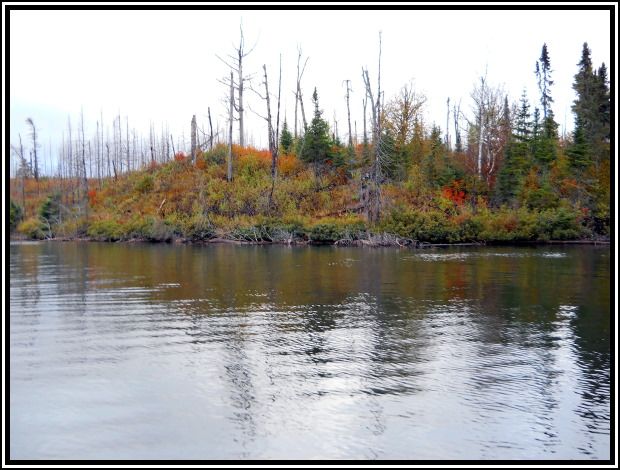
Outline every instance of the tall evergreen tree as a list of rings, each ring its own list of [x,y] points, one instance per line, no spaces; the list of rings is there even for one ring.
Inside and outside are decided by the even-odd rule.
[[[285,154],[289,154],[293,146],[293,136],[288,127],[286,119],[285,118],[280,139],[280,144]]]
[[[442,129],[438,126],[433,126],[429,139],[430,143],[430,150],[422,161],[422,171],[430,187],[443,187],[450,184],[455,180],[463,177],[463,172],[448,157],[448,152],[444,141],[442,137]]]
[[[533,125],[529,110],[530,106],[524,89],[521,97],[519,106],[512,127],[512,132],[505,147],[503,164],[498,174],[495,192],[497,200],[501,203],[507,203],[512,205],[516,205],[516,198],[521,193],[525,176],[532,165],[532,151],[531,146],[533,135]]]
[[[567,155],[570,167],[579,172],[588,166],[592,163],[591,156],[592,153],[589,145],[585,137],[584,126],[580,118],[578,116],[575,121],[575,127],[573,133],[573,142],[567,150]]]
[[[528,142],[532,133],[532,128],[531,115],[529,111],[530,105],[525,90],[523,90],[517,115],[515,121],[515,138],[522,142]]]
[[[536,64],[536,73],[540,95],[540,101],[543,113],[540,132],[535,128],[534,149],[534,155],[537,161],[542,164],[542,169],[546,170],[553,161],[557,158],[558,136],[558,125],[555,121],[553,112],[551,108],[551,104],[553,100],[551,96],[551,85],[553,85],[551,78],[551,64],[548,49],[545,42],[542,48],[541,55]]]
[[[572,166],[577,168],[582,167],[584,162],[591,161],[596,163],[609,158],[609,150],[608,145],[610,137],[610,100],[609,87],[607,79],[607,69],[604,62],[598,70],[593,69],[590,50],[586,42],[584,43],[577,73],[574,78],[573,88],[577,96],[571,108],[575,115],[575,129],[573,133],[573,145],[568,157],[578,159],[571,162]]]
[[[550,59],[546,43],[544,43],[542,48],[541,55],[536,64],[536,74],[538,82],[538,86],[541,94],[541,100],[540,100],[543,110],[543,119],[546,120],[548,116],[550,108],[550,105],[553,101],[550,92],[550,88],[553,83],[551,79],[551,68]]]
[[[329,134],[330,129],[329,125],[322,117],[322,112],[319,108],[317,89],[315,87],[312,97],[315,109],[313,119],[304,136],[304,142],[301,157],[302,161],[311,164],[314,170],[315,176],[318,179],[321,168],[329,158],[331,141]]]
[[[601,140],[609,142],[610,140],[610,92],[606,66],[603,62],[597,72],[597,100],[599,113],[598,113],[600,121],[600,135],[598,136]]]

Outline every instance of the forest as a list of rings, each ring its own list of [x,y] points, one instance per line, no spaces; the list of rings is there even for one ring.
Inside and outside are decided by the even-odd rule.
[[[223,60],[230,68],[230,76],[220,81],[229,92],[227,129],[213,129],[210,108],[208,123],[199,126],[195,116],[187,123],[191,142],[188,151],[164,128],[140,137],[119,114],[104,131],[103,115],[91,135],[85,135],[83,114],[76,128],[68,122],[53,175],[42,175],[37,124],[30,118],[26,123],[29,135],[10,146],[19,167],[10,180],[10,227],[12,236],[34,239],[85,239],[107,241],[231,241],[261,243],[335,243],[339,245],[417,245],[423,243],[495,243],[564,240],[610,240],[610,93],[607,66],[593,64],[587,42],[575,55],[576,71],[572,84],[576,97],[572,105],[574,125],[571,133],[561,136],[553,109],[552,58],[546,44],[532,54],[539,96],[512,99],[483,75],[471,92],[472,112],[466,114],[459,104],[447,102],[445,128],[427,123],[422,109],[428,98],[407,83],[391,98],[381,88],[381,51],[377,76],[362,68],[364,108],[362,139],[354,138],[349,111],[344,142],[334,124],[324,118],[320,90],[312,89],[310,101],[302,92],[303,72],[308,61],[298,52],[294,124],[281,117],[282,81],[271,78],[265,65],[252,83],[243,67],[248,52],[242,37],[237,48]],[[245,97],[250,92],[261,99],[268,136],[268,149],[253,148],[244,141]]]

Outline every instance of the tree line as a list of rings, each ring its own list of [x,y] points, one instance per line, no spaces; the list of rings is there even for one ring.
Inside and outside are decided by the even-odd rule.
[[[185,136],[173,138],[166,126],[156,130],[151,124],[148,136],[139,135],[118,113],[111,126],[104,127],[103,115],[96,123],[94,134],[85,135],[83,112],[75,129],[69,119],[60,147],[56,176],[60,182],[65,203],[87,216],[89,185],[101,188],[107,180],[116,180],[120,175],[179,158],[188,158],[194,166],[218,146],[226,145],[226,179],[230,182],[235,176],[233,142],[245,145],[246,91],[251,91],[261,100],[264,111],[249,110],[266,120],[271,161],[271,188],[269,207],[278,178],[278,160],[281,155],[293,155],[312,170],[316,192],[338,183],[348,184],[359,193],[359,208],[370,223],[377,224],[385,213],[385,188],[391,185],[413,188],[421,201],[436,199],[438,192],[455,201],[466,201],[475,209],[481,202],[490,206],[539,210],[556,208],[564,201],[578,207],[597,225],[609,225],[610,177],[610,95],[606,64],[594,67],[588,45],[584,42],[573,83],[576,98],[571,107],[574,117],[574,130],[569,136],[560,136],[553,108],[553,69],[549,48],[543,43],[538,59],[533,60],[539,95],[531,101],[524,90],[518,101],[513,101],[485,75],[480,77],[471,93],[472,113],[463,112],[461,105],[447,100],[445,127],[429,126],[423,115],[427,97],[407,82],[395,96],[387,99],[381,85],[381,34],[376,77],[372,76],[367,68],[361,68],[361,78],[364,85],[362,131],[359,140],[356,119],[353,133],[350,109],[350,79],[345,79],[348,139],[342,143],[335,123],[324,119],[316,87],[311,95],[313,111],[308,123],[301,81],[309,59],[298,51],[295,91],[295,115],[292,129],[285,118],[281,124],[281,58],[277,85],[270,84],[267,65],[263,64],[260,84],[254,74],[247,74],[243,61],[255,48],[246,49],[242,28],[239,42],[232,53],[221,59],[230,69],[230,75],[218,81],[227,88],[227,130],[214,130],[209,107],[207,125],[199,126],[194,115],[190,121],[189,152],[185,145]],[[28,119],[30,153],[28,158],[20,133],[19,143],[10,146],[18,162],[16,181],[21,181],[23,208],[25,179],[41,179],[37,150],[40,146],[37,129],[32,119]]]

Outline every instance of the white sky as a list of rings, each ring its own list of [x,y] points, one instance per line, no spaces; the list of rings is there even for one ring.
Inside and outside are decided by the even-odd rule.
[[[462,100],[462,111],[470,112],[470,91],[488,66],[488,81],[504,87],[511,101],[517,100],[526,86],[531,104],[539,105],[534,70],[543,43],[547,42],[552,66],[554,109],[558,123],[572,128],[573,118],[569,108],[574,97],[572,84],[584,41],[589,43],[594,65],[610,64],[610,23],[608,11],[425,11],[415,10],[393,11],[205,11],[38,11],[31,9],[10,12],[10,141],[16,144],[18,131],[27,142],[26,118],[31,116],[39,129],[44,155],[51,141],[54,154],[69,113],[74,127],[83,105],[88,133],[93,133],[101,109],[108,127],[114,115],[129,116],[129,125],[147,133],[150,120],[158,131],[166,121],[172,133],[189,137],[191,115],[196,113],[199,124],[207,127],[207,106],[222,128],[226,125],[225,87],[216,80],[227,75],[227,67],[215,57],[232,53],[239,39],[239,24],[242,20],[247,47],[257,46],[245,61],[245,71],[256,74],[254,86],[261,87],[262,63],[267,64],[271,91],[277,88],[278,57],[282,53],[283,107],[292,130],[297,52],[298,44],[309,59],[302,83],[307,116],[312,117],[312,89],[317,86],[323,115],[331,124],[336,111],[340,138],[347,139],[344,79],[352,80],[351,113],[361,135],[363,87],[360,68],[367,65],[373,85],[377,80],[378,31],[383,31],[382,84],[387,100],[412,79],[416,90],[427,95],[426,120],[445,127],[447,97],[454,103]],[[248,111],[246,128],[252,144],[261,147],[267,146],[265,122]],[[245,104],[264,114],[264,104],[248,90]]]

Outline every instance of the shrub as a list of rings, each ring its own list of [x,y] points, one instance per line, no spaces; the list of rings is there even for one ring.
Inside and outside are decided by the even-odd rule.
[[[11,231],[15,229],[18,223],[22,220],[23,216],[23,212],[22,208],[18,205],[11,199],[10,202],[10,229]]]
[[[168,221],[164,220],[157,218],[159,219],[154,219],[149,231],[146,234],[146,238],[150,241],[155,241],[170,242],[178,233],[177,227],[176,227]]]
[[[151,233],[151,229],[154,221],[152,217],[144,217],[136,215],[129,220],[124,226],[122,231],[122,235],[123,239],[145,238],[149,237]]]
[[[47,228],[45,224],[37,217],[32,217],[21,222],[17,227],[17,231],[22,234],[28,237],[28,238],[41,240],[46,238],[46,234]]]
[[[41,220],[46,222],[50,225],[57,224],[60,220],[60,199],[61,197],[59,192],[55,192],[55,193],[47,197],[44,201],[39,208],[38,215]]]
[[[362,238],[366,231],[366,227],[363,221],[355,217],[349,217],[341,219],[324,219],[320,222],[310,226],[307,230],[307,236],[310,241],[321,243],[334,242],[343,239],[349,239],[354,240]]]
[[[136,183],[135,188],[136,191],[142,194],[148,193],[152,190],[154,186],[154,182],[153,178],[150,174],[146,174]]]
[[[305,231],[301,222],[297,220],[284,221],[276,219],[266,219],[257,223],[256,227],[259,231],[262,239],[267,241],[278,242],[285,242],[294,239],[305,238]]]
[[[193,241],[207,240],[215,237],[215,230],[209,218],[202,214],[195,214],[182,225],[182,232],[185,237]]]
[[[117,222],[110,220],[98,220],[100,221],[95,221],[90,224],[87,231],[88,236],[101,241],[114,241],[122,239],[123,232],[122,227]]]
[[[579,212],[565,208],[558,208],[560,209],[542,211],[538,214],[537,225],[537,238],[540,240],[565,240],[578,238],[584,235],[586,229],[581,225]]]
[[[215,145],[213,149],[205,152],[202,157],[207,164],[212,164],[219,165],[223,164],[226,160],[227,155],[228,151],[227,145],[221,143],[216,145]]]
[[[89,225],[85,218],[81,217],[79,218],[71,217],[66,219],[61,223],[54,226],[55,236],[74,237],[80,237],[88,235],[88,229]]]

